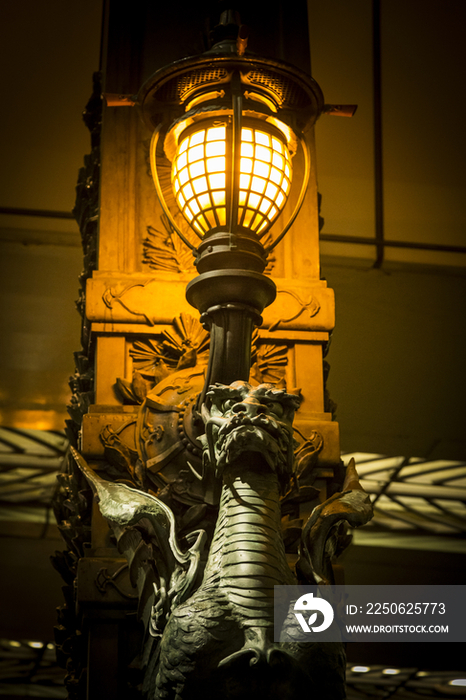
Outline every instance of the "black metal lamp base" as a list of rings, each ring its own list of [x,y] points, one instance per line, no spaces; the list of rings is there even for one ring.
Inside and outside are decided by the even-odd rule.
[[[274,282],[263,274],[249,270],[224,269],[205,272],[194,279],[187,286],[186,295],[187,301],[201,312],[201,322],[211,333],[211,343],[206,380],[198,406],[202,404],[207,388],[216,382],[229,383],[239,380],[248,381],[250,371],[251,341],[253,328],[262,324],[261,311],[275,300],[276,287]]]

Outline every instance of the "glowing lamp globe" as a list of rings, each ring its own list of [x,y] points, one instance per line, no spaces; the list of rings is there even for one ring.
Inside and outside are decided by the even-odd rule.
[[[228,119],[216,120],[189,128],[181,134],[172,166],[172,185],[177,204],[185,219],[199,236],[203,237],[210,232],[222,231],[231,223],[234,230],[255,233],[259,239],[267,233],[283,209],[290,191],[292,172],[290,152],[284,136],[277,128],[267,124],[255,124],[252,119],[242,125],[238,168],[235,174],[231,124]]]
[[[195,253],[198,271],[202,274],[217,269],[245,269],[262,273],[267,263],[267,255],[280,241],[294,222],[305,196],[310,170],[309,151],[304,134],[324,109],[323,95],[313,79],[285,63],[240,53],[237,41],[220,44],[201,56],[184,59],[156,72],[141,88],[137,101],[146,124],[153,132],[150,160],[154,182],[160,203],[173,229]],[[290,196],[293,178],[292,159],[300,152],[299,177],[294,176],[294,207],[287,221],[279,227],[275,226]]]

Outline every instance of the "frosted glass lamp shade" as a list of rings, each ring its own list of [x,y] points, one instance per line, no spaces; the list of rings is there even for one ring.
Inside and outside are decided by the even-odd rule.
[[[261,237],[268,231],[284,207],[290,190],[292,174],[291,157],[285,138],[280,131],[263,122],[256,125],[242,125],[240,151],[233,164],[232,132],[231,121],[223,122],[201,122],[189,128],[181,135],[172,165],[172,185],[178,207],[189,224],[201,237],[210,232],[224,230],[231,218],[232,196],[231,182],[235,181],[238,189],[237,202],[237,212],[233,217],[239,230],[247,230]]]

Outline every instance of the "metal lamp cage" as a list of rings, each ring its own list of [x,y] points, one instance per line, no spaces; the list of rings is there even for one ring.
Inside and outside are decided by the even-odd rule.
[[[154,182],[161,205],[173,228],[191,249],[197,250],[177,224],[168,201],[174,202],[196,236],[201,240],[215,233],[244,234],[260,240],[267,234],[282,212],[290,193],[293,175],[292,158],[300,146],[304,165],[301,185],[294,209],[287,223],[264,252],[268,254],[283,237],[295,220],[304,199],[310,172],[309,150],[303,134],[304,129],[313,124],[323,109],[323,96],[317,83],[291,66],[269,60],[235,56],[204,56],[185,59],[157,72],[141,89],[138,99],[146,123],[153,131],[150,160]],[[166,159],[164,169],[160,164],[164,157],[171,162],[170,191],[167,197]]]
[[[235,217],[237,227],[252,231],[260,238],[267,232],[282,210],[290,191],[292,172],[290,152],[282,133],[271,125],[256,124],[252,119],[242,125],[239,164],[239,176],[236,215],[232,210],[232,182],[235,178],[235,165],[233,161],[232,117],[201,122],[183,132],[172,166],[172,183],[177,203],[185,218],[198,235],[202,237],[210,231],[225,230],[226,223]]]

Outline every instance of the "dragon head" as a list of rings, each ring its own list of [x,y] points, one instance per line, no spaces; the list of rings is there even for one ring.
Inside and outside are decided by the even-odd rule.
[[[204,451],[204,459],[208,460],[216,478],[221,477],[225,468],[245,453],[259,453],[270,469],[276,473],[280,481],[288,482],[292,474],[294,461],[293,418],[301,400],[297,394],[289,394],[270,384],[263,384],[254,387],[243,381],[237,381],[228,386],[219,384],[209,387],[202,411],[206,432],[203,437]]]

